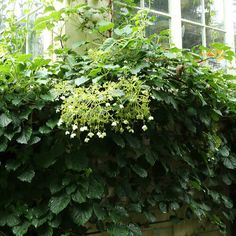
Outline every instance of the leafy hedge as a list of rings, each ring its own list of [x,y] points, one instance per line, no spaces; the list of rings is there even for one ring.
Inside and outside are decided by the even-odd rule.
[[[205,64],[200,63],[203,59],[201,55],[189,51],[163,47],[159,41],[161,37],[153,35],[148,38],[143,37],[144,28],[142,13],[138,13],[131,23],[114,31],[114,36],[108,39],[98,48],[88,50],[83,56],[66,48],[59,51],[58,59],[54,62],[40,57],[31,60],[29,55],[17,53],[2,57],[0,67],[0,161],[0,232],[6,235],[30,235],[34,233],[41,235],[85,235],[92,224],[102,231],[106,230],[112,236],[141,235],[140,222],[136,221],[138,215],[145,217],[147,223],[155,221],[153,209],[159,208],[162,213],[170,212],[173,218],[178,218],[178,209],[185,209],[185,217],[194,217],[210,220],[226,233],[225,224],[234,218],[233,205],[227,194],[228,187],[236,181],[235,129],[231,128],[236,116],[235,95],[235,77],[222,71],[215,71]],[[233,55],[228,47],[216,43],[215,48],[224,52],[225,58],[232,59]],[[209,49],[203,48],[204,52]]]

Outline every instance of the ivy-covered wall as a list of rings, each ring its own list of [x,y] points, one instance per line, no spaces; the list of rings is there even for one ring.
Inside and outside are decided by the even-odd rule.
[[[204,57],[211,49],[202,47],[200,53],[166,46],[167,32],[145,38],[146,26],[152,23],[145,11],[141,11],[131,16],[125,15],[125,21],[120,21],[116,27],[110,21],[91,22],[93,29],[104,36],[99,44],[96,40],[96,47],[89,47],[81,54],[66,46],[66,33],[57,37],[60,47],[54,50],[56,57],[55,61],[41,57],[34,58],[21,52],[24,37],[12,40],[12,33],[24,36],[24,25],[12,20],[1,39],[0,76],[0,233],[7,235],[62,235],[86,235],[94,229],[112,236],[135,236],[146,235],[148,227],[163,217],[167,225],[171,222],[183,222],[188,219],[202,221],[206,225],[212,223],[224,234],[230,234],[228,224],[234,217],[233,203],[225,190],[236,182],[235,125],[236,114],[235,97],[235,77],[222,70],[216,71],[211,69],[206,62],[212,59]],[[92,14],[101,10],[84,5],[69,6],[57,11],[52,5],[45,5],[45,14],[36,21],[35,30],[52,29],[72,16],[80,14],[87,20],[83,13]],[[219,44],[213,44],[215,50],[221,51],[225,59],[231,61],[236,57],[229,47]],[[182,231],[180,224],[169,228],[160,225],[161,230],[172,230],[172,234],[177,234]],[[89,44],[79,41],[77,47]],[[112,30],[112,37],[104,37]],[[157,210],[163,214],[156,216]]]

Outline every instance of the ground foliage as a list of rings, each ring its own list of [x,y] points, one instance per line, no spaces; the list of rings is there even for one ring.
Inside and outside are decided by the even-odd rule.
[[[139,12],[132,20],[114,29],[113,37],[105,39],[99,47],[88,50],[82,54],[65,47],[56,50],[58,60],[54,61],[40,57],[32,59],[30,55],[23,54],[18,51],[7,54],[8,48],[1,44],[0,81],[0,232],[6,235],[30,235],[34,232],[40,235],[85,235],[91,225],[96,225],[98,230],[106,231],[113,236],[141,235],[140,222],[135,220],[139,214],[145,218],[144,222],[149,223],[156,220],[152,212],[157,209],[164,213],[170,212],[172,219],[177,220],[179,216],[178,212],[181,208],[185,218],[197,217],[215,223],[222,231],[226,231],[225,224],[232,219],[234,214],[233,205],[227,193],[228,187],[236,182],[235,125],[236,114],[235,97],[235,77],[222,71],[215,71],[204,63],[208,60],[202,56],[209,49],[202,48],[204,53],[200,55],[190,51],[178,49],[174,47],[167,48],[161,44],[162,37],[155,35],[145,38],[145,27],[149,20],[144,12]],[[89,6],[81,5],[58,12],[47,6],[46,11],[50,16],[39,19],[36,23],[37,30],[52,26],[62,15],[74,13]],[[225,58],[231,60],[234,56],[227,46],[215,44],[215,48],[223,52]],[[114,25],[104,22],[95,27],[99,31],[106,34]],[[85,42],[76,44],[81,46]]]

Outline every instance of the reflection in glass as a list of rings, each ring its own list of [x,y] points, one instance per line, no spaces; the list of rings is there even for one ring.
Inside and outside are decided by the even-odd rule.
[[[195,25],[188,23],[184,23],[186,22],[182,23],[182,30],[183,34],[182,35],[183,44],[183,48],[189,48],[189,49],[195,46],[200,45],[202,44],[202,40],[203,28],[200,26]]]
[[[202,20],[202,10],[203,6],[202,5],[202,1],[200,0],[191,0],[193,1],[187,0],[181,0],[181,8],[182,18],[187,19],[192,21],[201,22]]]
[[[215,30],[208,28],[206,30],[206,42],[208,47],[213,43],[217,42],[218,43],[224,43],[225,35],[225,33],[220,31]]]
[[[222,0],[205,0],[205,15],[206,25],[208,25],[213,27],[222,28],[223,30],[224,26],[224,4]]]
[[[155,33],[157,34],[161,32],[160,31],[164,30],[169,29],[169,17],[155,14],[151,14],[149,15],[155,19],[153,23],[153,25],[148,26],[146,32],[147,36]]]
[[[169,0],[145,0],[145,7],[147,7],[153,10],[164,12],[168,13],[169,12],[168,1]]]

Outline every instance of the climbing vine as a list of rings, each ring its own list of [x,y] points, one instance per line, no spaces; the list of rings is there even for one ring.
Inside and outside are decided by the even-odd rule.
[[[110,236],[136,236],[141,235],[142,226],[155,221],[155,211],[160,211],[164,214],[169,213],[171,219],[175,221],[185,218],[196,218],[214,223],[226,234],[228,230],[226,226],[234,217],[233,204],[227,193],[227,189],[236,181],[235,129],[230,128],[236,119],[235,92],[235,76],[228,74],[223,70],[214,71],[207,63],[209,59],[205,57],[211,49],[201,47],[202,53],[197,54],[192,51],[163,46],[162,41],[164,36],[154,35],[145,38],[145,27],[152,22],[145,11],[140,11],[127,22],[115,26],[107,22],[96,24],[95,29],[104,33],[96,47],[89,48],[87,42],[78,42],[77,46],[83,48],[80,52],[72,50],[63,43],[63,48],[54,49],[55,61],[41,57],[34,58],[19,51],[1,54],[0,65],[0,233],[7,235],[85,235],[92,226],[101,232],[106,230]],[[35,30],[41,30],[47,26],[54,27],[58,19],[63,20],[65,15],[77,14],[80,8],[90,10],[89,6],[81,5],[58,10],[45,5],[46,15],[36,21]],[[231,61],[235,56],[228,46],[218,44],[214,44],[215,51],[222,51],[225,59]],[[1,44],[1,51],[7,52],[9,45]],[[107,38],[106,31],[114,30],[112,37]],[[57,39],[67,41],[64,36]]]

